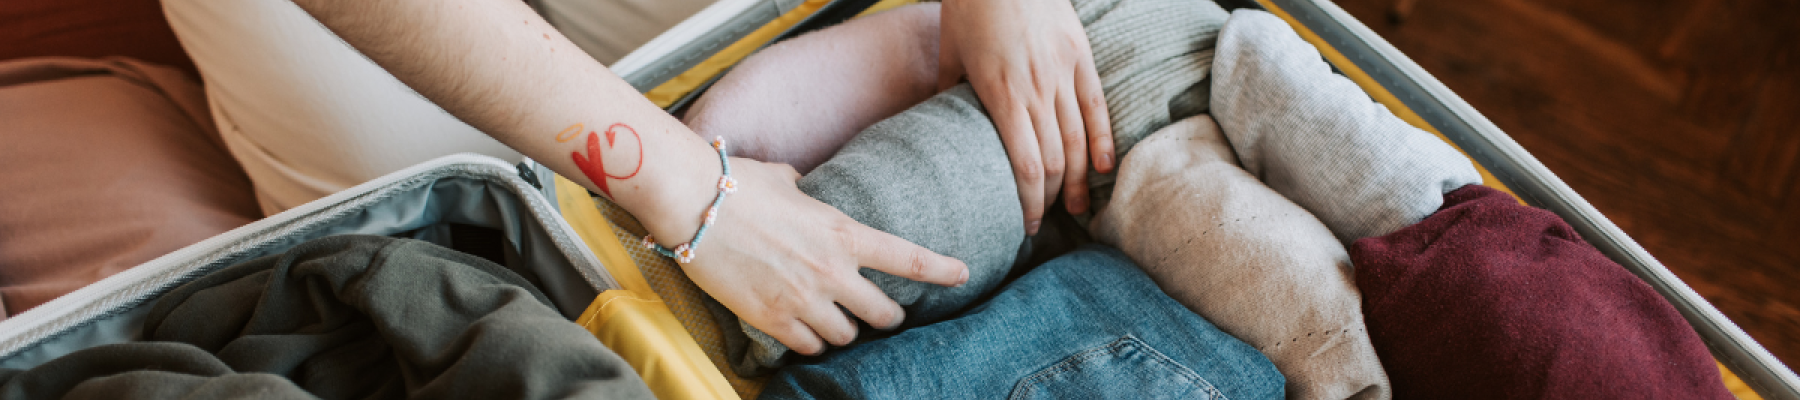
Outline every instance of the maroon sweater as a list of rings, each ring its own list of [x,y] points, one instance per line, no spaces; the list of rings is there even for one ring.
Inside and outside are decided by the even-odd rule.
[[[1474,184],[1446,194],[1443,208],[1420,223],[1383,237],[1364,238],[1350,248],[1371,339],[1390,377],[1396,399],[1633,398],[1732,399],[1701,339],[1679,313],[1647,284],[1601,254],[1554,213],[1518,204],[1509,194]]]

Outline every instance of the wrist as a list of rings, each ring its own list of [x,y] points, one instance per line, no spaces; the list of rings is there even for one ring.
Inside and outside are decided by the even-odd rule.
[[[677,150],[663,159],[681,161],[667,163],[648,179],[651,183],[638,186],[640,195],[629,199],[620,199],[619,204],[637,218],[652,238],[670,248],[693,239],[705,221],[707,210],[711,207],[719,192],[718,186],[723,166],[716,151],[711,146],[696,140],[680,140]]]

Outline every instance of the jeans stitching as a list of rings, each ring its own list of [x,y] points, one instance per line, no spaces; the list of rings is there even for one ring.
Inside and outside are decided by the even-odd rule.
[[[1209,398],[1230,400],[1226,396],[1197,373],[1187,366],[1177,362],[1132,334],[1127,334],[1101,347],[1088,349],[1062,360],[1019,381],[1008,399],[1018,399],[1035,391],[1034,387],[1028,385],[1054,374],[1072,369],[1077,365],[1102,356],[1120,353],[1128,346],[1134,345],[1143,350],[1155,361],[1170,367],[1177,374],[1187,378],[1206,392]]]

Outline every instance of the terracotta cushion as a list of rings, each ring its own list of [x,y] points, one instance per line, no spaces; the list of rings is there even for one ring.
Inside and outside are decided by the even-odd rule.
[[[213,126],[201,87],[179,70],[121,58],[108,59],[36,58],[0,62],[0,160],[0,296],[6,315],[16,314],[100,279],[253,220],[260,214],[245,174],[225,150]]]

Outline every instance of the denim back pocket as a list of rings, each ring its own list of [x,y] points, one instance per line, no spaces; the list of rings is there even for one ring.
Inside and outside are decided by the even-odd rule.
[[[1082,351],[1027,377],[1016,384],[1008,398],[1017,400],[1056,399],[1226,399],[1222,393],[1187,366],[1179,364],[1130,334],[1108,344]]]

